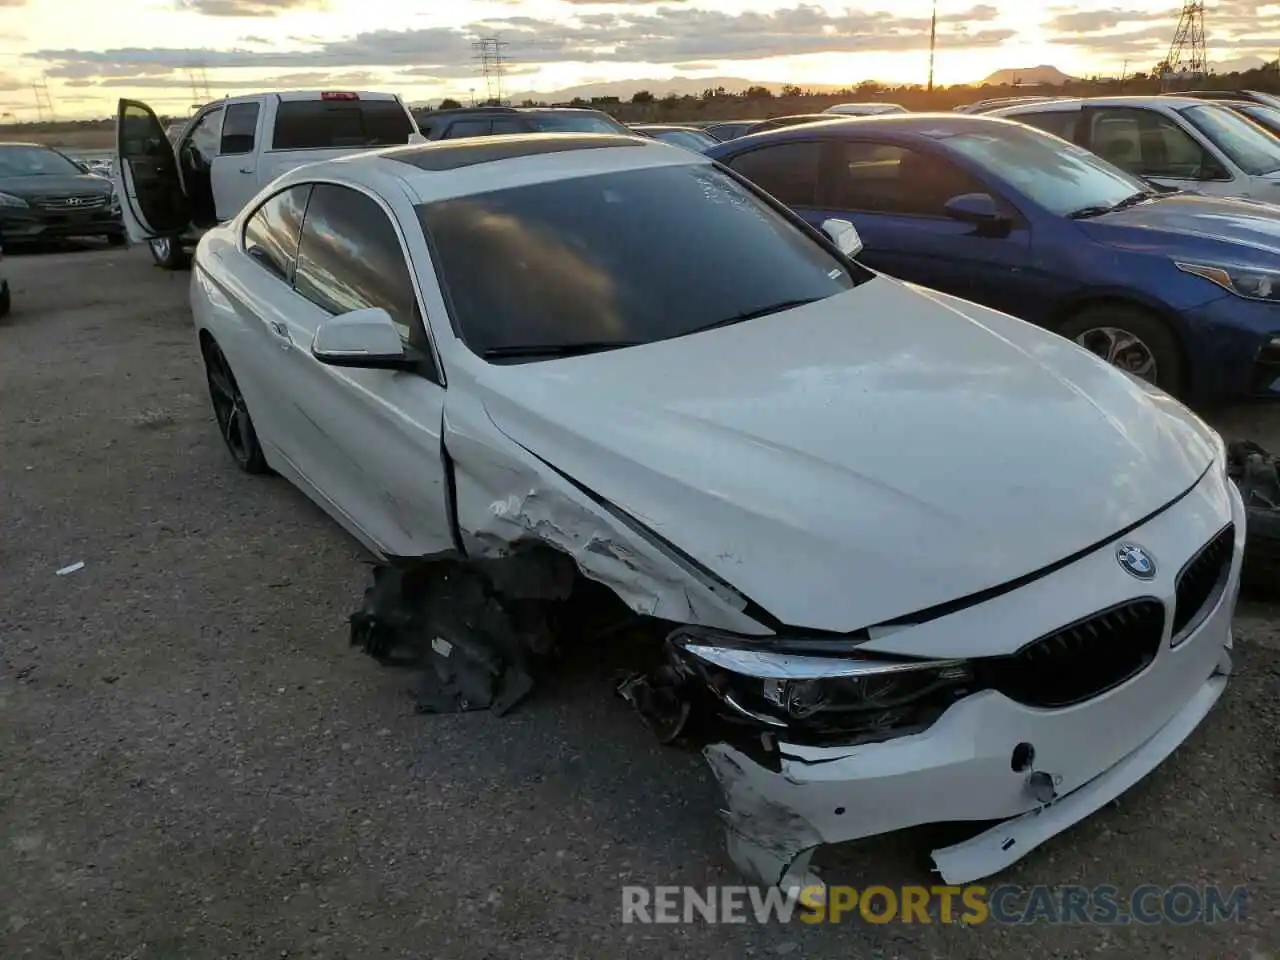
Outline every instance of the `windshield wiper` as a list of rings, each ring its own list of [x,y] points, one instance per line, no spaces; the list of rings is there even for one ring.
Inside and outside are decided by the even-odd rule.
[[[1113,204],[1088,206],[1075,211],[1068,215],[1070,219],[1085,219],[1099,216],[1119,210],[1128,208],[1150,200],[1160,198],[1163,194],[1152,192],[1139,192]]]
[[[505,345],[485,349],[480,353],[483,359],[523,358],[555,358],[570,357],[641,345],[639,341],[584,341],[582,342],[555,344],[527,344]]]
[[[696,333],[754,319],[817,302],[824,297],[810,297],[805,298],[782,301],[760,308],[740,313],[718,321],[690,329],[687,333]]]

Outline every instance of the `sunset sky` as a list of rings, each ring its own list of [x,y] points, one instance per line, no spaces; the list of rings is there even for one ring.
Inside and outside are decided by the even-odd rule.
[[[203,69],[212,96],[263,88],[330,87],[396,90],[412,101],[482,92],[470,46],[477,35],[500,35],[512,61],[505,89],[548,91],[599,80],[717,75],[796,83],[923,82],[927,68],[930,0],[873,0],[855,5],[756,0],[438,0],[430,4],[388,0],[0,0],[0,111],[20,119],[36,118],[32,82],[45,76],[58,117],[111,114],[118,96],[138,97],[166,112],[183,112],[192,102],[191,68]],[[1138,0],[1063,5],[1022,0],[939,0],[938,83],[977,81],[997,69],[1051,64],[1070,74],[1116,73],[1127,58],[1133,69],[1148,69],[1164,55],[1175,29],[1177,2]],[[1221,0],[1207,5],[1211,66],[1258,55],[1273,60],[1280,45],[1280,4]]]

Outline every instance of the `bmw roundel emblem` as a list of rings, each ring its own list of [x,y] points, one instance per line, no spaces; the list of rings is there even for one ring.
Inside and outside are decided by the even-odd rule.
[[[1133,577],[1144,581],[1154,579],[1156,572],[1156,564],[1154,558],[1142,547],[1130,542],[1124,542],[1119,545],[1116,552],[1116,560],[1122,568]]]

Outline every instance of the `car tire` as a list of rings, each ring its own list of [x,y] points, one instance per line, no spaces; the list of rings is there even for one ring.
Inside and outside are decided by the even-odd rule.
[[[10,313],[11,307],[11,296],[9,284],[6,280],[0,287],[0,317],[6,316]]]
[[[109,246],[114,247],[124,247],[127,243],[127,238],[125,234],[119,233],[106,234],[106,239]]]
[[[1176,397],[1183,397],[1186,385],[1183,357],[1176,335],[1165,321],[1143,308],[1122,304],[1105,304],[1083,308],[1055,327],[1056,332],[1102,357],[1118,367],[1141,377]]]
[[[225,445],[239,468],[248,474],[265,474],[270,472],[246,404],[224,354],[215,342],[208,340],[202,349],[206,370],[206,377],[216,422]]]
[[[180,270],[186,268],[189,264],[189,259],[178,238],[166,237],[161,237],[149,240],[149,247],[154,260],[162,268],[170,270]]]

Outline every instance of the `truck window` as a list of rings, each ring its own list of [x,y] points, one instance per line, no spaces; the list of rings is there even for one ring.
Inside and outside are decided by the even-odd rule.
[[[255,146],[255,138],[260,106],[257,102],[230,103],[226,109],[222,130],[219,153],[223,155],[252,153]]]
[[[411,121],[403,106],[396,100],[295,100],[279,102],[276,115],[271,149],[290,150],[349,148],[372,148],[407,144],[413,129]]]

